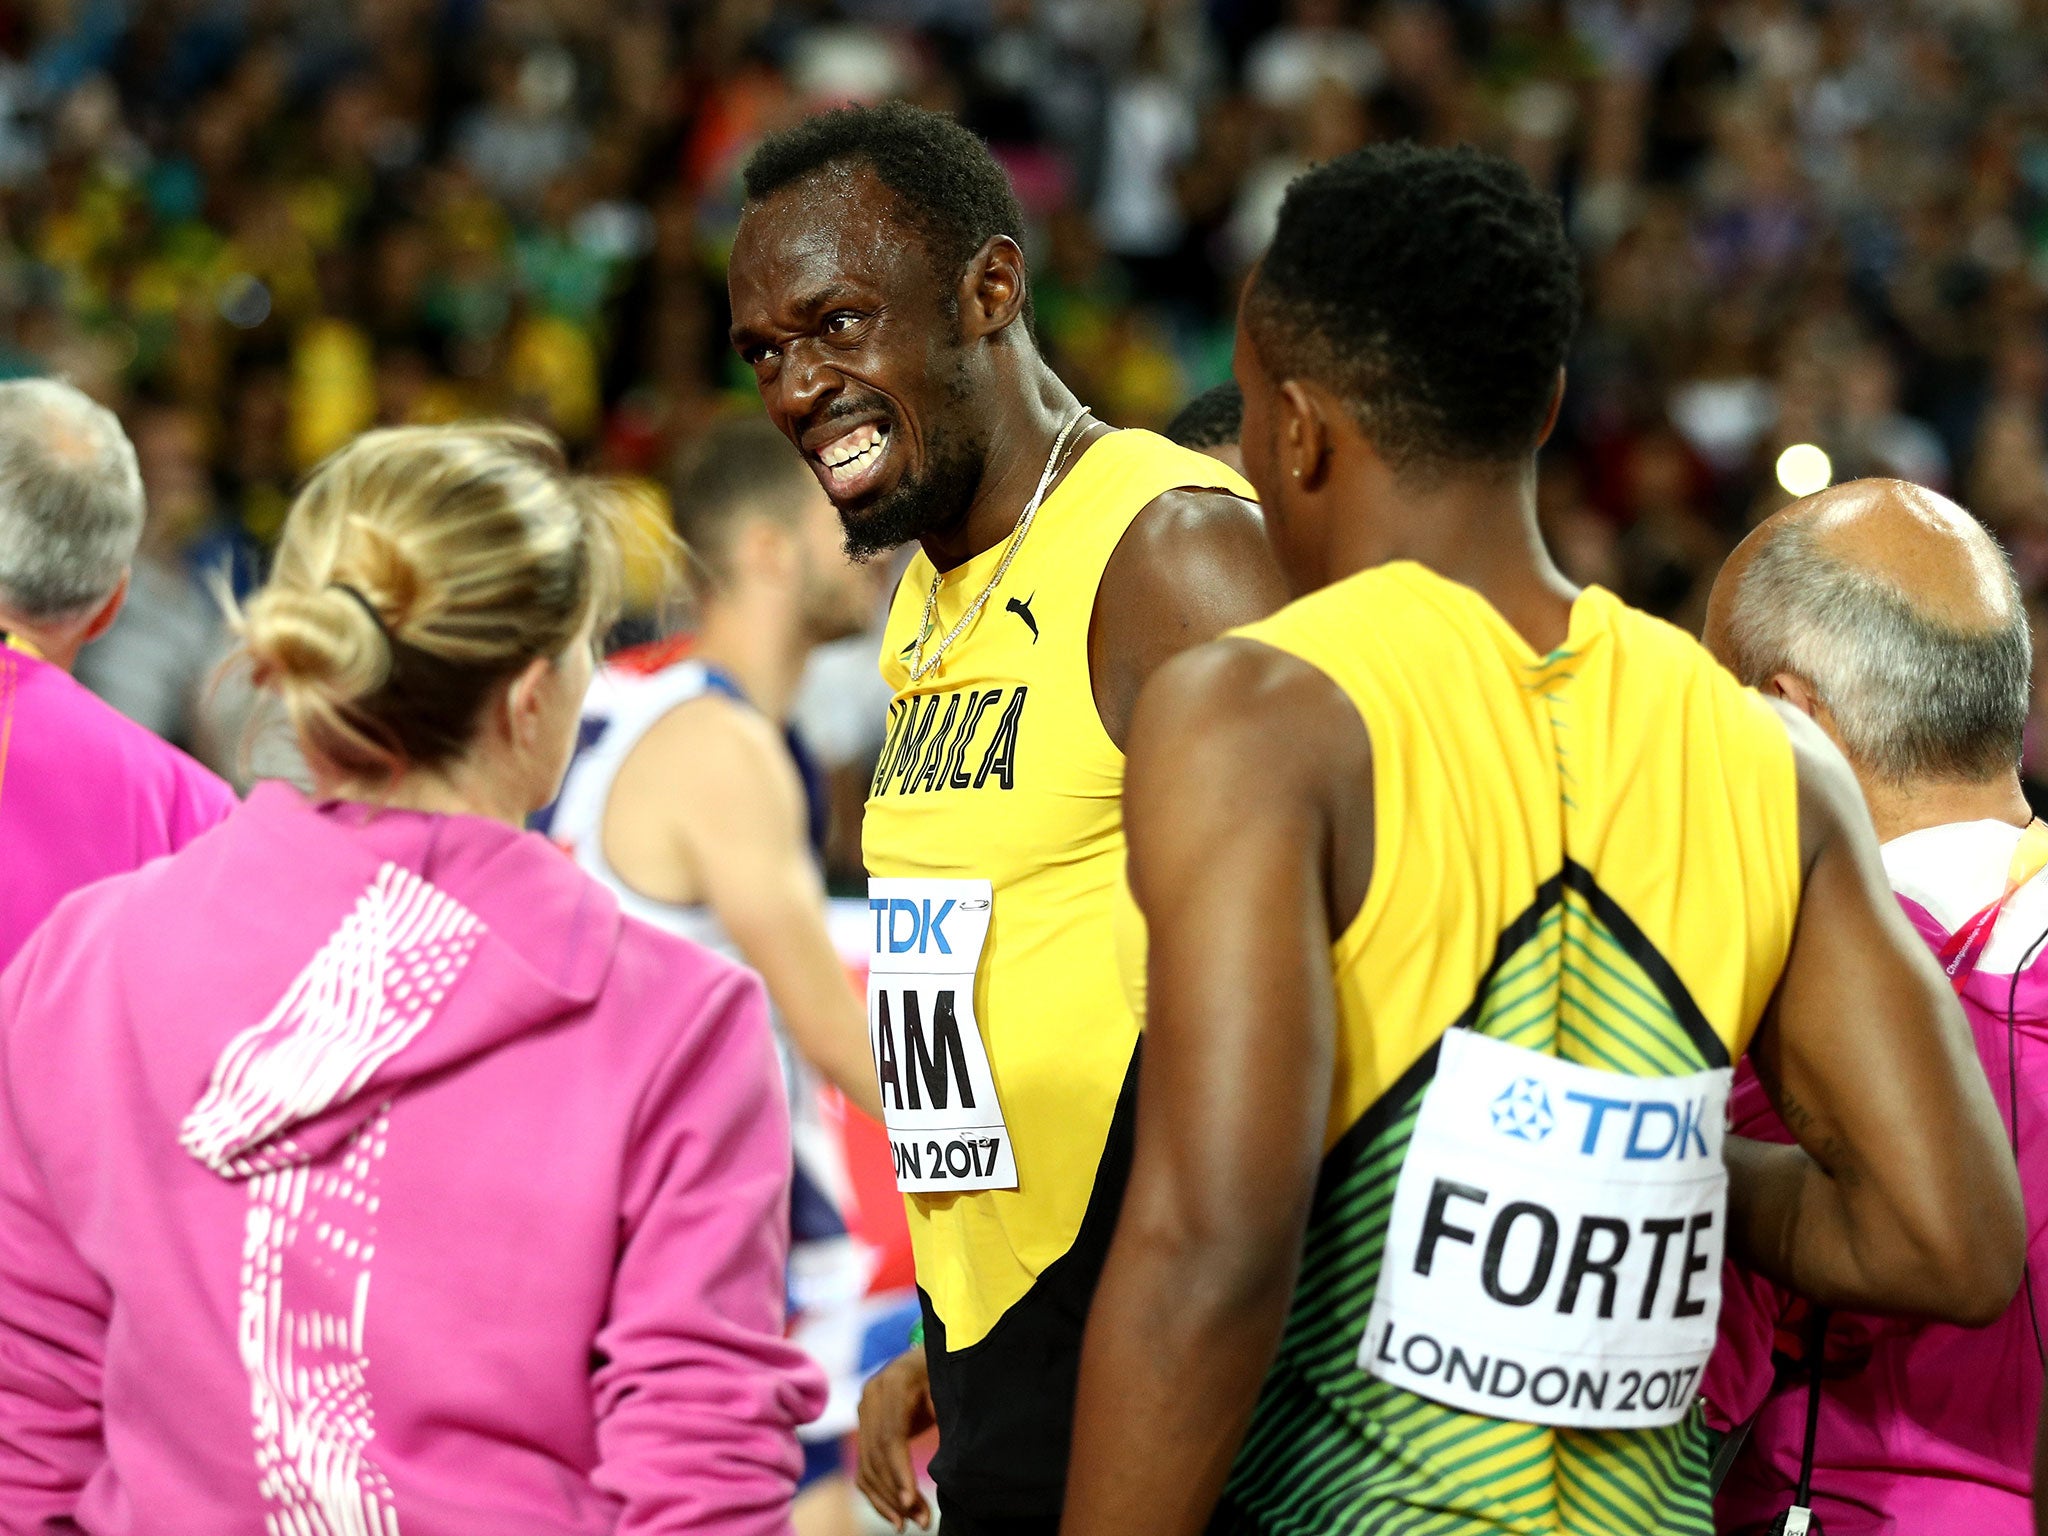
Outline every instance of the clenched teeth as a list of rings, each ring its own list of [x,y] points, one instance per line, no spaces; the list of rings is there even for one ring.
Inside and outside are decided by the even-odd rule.
[[[878,453],[887,435],[887,427],[871,424],[856,429],[829,444],[819,452],[818,458],[828,469],[861,468]]]

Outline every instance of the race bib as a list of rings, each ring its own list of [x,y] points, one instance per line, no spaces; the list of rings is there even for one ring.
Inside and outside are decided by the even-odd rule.
[[[871,944],[868,986],[868,1027],[898,1184],[903,1192],[954,1192],[1018,1187],[1015,1159],[974,1008],[975,981],[991,915],[991,885],[985,880],[875,878],[869,881]]]
[[[1722,1145],[1732,1072],[1724,1067],[1672,1078],[1633,1078],[1586,1067],[1454,1028],[1442,1038],[1436,1076],[1423,1101],[1395,1193],[1377,1289],[1359,1359],[1365,1371],[1437,1402],[1492,1418],[1593,1429],[1636,1429],[1675,1424],[1687,1413],[1716,1337],[1726,1210]]]

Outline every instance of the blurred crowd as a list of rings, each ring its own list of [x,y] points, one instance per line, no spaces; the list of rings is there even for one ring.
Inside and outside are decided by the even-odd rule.
[[[146,724],[208,750],[190,702],[220,643],[200,573],[259,571],[297,475],[366,425],[505,413],[544,421],[590,466],[648,479],[651,517],[668,459],[720,410],[747,408],[752,386],[725,346],[724,270],[743,155],[762,134],[826,104],[895,95],[955,112],[997,148],[1026,206],[1042,344],[1082,398],[1113,422],[1153,426],[1228,370],[1234,295],[1297,171],[1373,139],[1471,140],[1510,152],[1559,193],[1584,256],[1587,303],[1565,415],[1543,465],[1542,514],[1566,568],[1691,627],[1722,554],[1757,517],[1788,499],[1777,465],[1787,445],[1817,445],[1836,477],[1895,474],[1955,493],[2007,541],[2033,594],[2048,581],[2048,0],[596,0],[0,0],[0,375],[58,372],[121,411],[139,449],[153,514],[131,612],[80,672]],[[2048,727],[2029,751],[2048,777]]]

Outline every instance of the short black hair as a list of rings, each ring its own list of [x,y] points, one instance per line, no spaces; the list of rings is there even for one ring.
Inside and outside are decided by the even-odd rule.
[[[957,277],[989,239],[1003,234],[1023,244],[1024,218],[1009,178],[982,139],[948,115],[897,101],[840,108],[818,114],[764,140],[746,161],[742,180],[747,201],[756,202],[829,168],[849,162],[864,164],[893,192],[922,240],[935,274]],[[1024,318],[1028,327],[1036,321],[1027,280]]]
[[[1187,403],[1164,428],[1163,435],[1178,446],[1199,450],[1234,445],[1240,441],[1244,403],[1240,387],[1234,382],[1225,382],[1202,392]]]
[[[765,516],[787,525],[794,522],[808,492],[818,489],[816,478],[797,449],[764,415],[722,417],[681,456],[672,484],[671,507],[675,530],[711,585],[720,586],[729,578],[733,532],[748,516]]]
[[[1269,376],[1318,381],[1346,398],[1359,425],[1396,471],[1461,463],[1508,462],[1534,452],[1576,324],[1580,300],[1577,259],[1556,203],[1511,161],[1475,150],[1376,144],[1329,162],[1300,176],[1287,191],[1272,244],[1246,300],[1246,327]]]

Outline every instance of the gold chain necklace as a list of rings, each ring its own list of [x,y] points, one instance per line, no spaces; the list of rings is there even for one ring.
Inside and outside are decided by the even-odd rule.
[[[1090,412],[1084,405],[1069,419],[1057,436],[1035,492],[1022,511],[1000,563],[984,588],[927,658],[923,648],[934,627],[934,612],[945,572],[936,572],[927,596],[910,665],[910,681],[915,685],[936,668],[948,648],[976,619],[1007,572],[1030,527],[1052,481],[1071,433]]]

